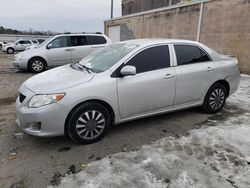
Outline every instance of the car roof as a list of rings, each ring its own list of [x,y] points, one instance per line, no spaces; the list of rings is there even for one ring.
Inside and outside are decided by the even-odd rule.
[[[55,35],[56,37],[61,36],[73,36],[78,35],[81,36],[79,35],[83,36],[87,36],[85,35],[92,36],[104,36],[104,34],[98,33],[68,33],[64,34]]]
[[[177,43],[194,44],[199,44],[200,46],[200,43],[193,41],[189,40],[175,39],[159,38],[149,38],[151,39],[147,38],[149,39],[141,39],[129,40],[120,42],[120,43],[133,44],[143,46],[153,45],[166,43],[170,44],[168,43]]]

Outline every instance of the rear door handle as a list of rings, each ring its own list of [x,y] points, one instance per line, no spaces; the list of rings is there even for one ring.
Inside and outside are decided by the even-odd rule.
[[[73,51],[75,49],[65,49],[65,51]]]
[[[209,71],[213,71],[214,68],[210,67],[208,67],[204,70]]]
[[[166,79],[170,79],[176,76],[174,75],[169,73],[167,74],[162,78]]]

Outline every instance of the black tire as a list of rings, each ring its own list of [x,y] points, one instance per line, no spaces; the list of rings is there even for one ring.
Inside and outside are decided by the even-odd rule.
[[[34,58],[30,60],[28,65],[28,69],[30,72],[37,73],[43,72],[46,68],[46,62],[41,58]]]
[[[205,98],[204,102],[202,106],[203,110],[207,113],[214,114],[218,112],[223,108],[226,101],[227,95],[227,91],[225,87],[221,84],[220,83],[216,83],[211,86],[206,95]]]
[[[7,47],[7,54],[13,54],[15,52],[14,48],[9,47],[8,49]]]
[[[88,102],[76,108],[70,116],[68,121],[66,125],[66,130],[69,137],[75,142],[81,144],[90,144],[98,141],[101,140],[109,129],[111,124],[111,116],[107,108],[101,104],[96,102]],[[104,122],[103,124],[103,120],[104,118]],[[99,118],[97,117],[100,116]]]

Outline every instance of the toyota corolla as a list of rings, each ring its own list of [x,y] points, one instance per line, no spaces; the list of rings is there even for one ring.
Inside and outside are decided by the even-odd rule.
[[[126,41],[113,44],[86,57],[78,63],[56,68],[37,75],[24,82],[19,91],[20,93],[16,101],[17,122],[23,131],[31,135],[40,136],[51,136],[68,135],[76,142],[84,144],[96,142],[104,136],[112,124],[116,124],[140,118],[193,107],[201,106],[206,113],[216,113],[222,109],[228,96],[236,91],[240,80],[240,76],[237,59],[232,57],[222,55],[200,43],[187,40],[145,39]]]

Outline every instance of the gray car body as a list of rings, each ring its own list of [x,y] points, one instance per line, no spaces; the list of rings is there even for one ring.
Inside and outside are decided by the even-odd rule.
[[[27,80],[21,87],[19,92],[26,96],[25,100],[21,104],[18,97],[16,103],[17,122],[24,132],[32,135],[41,136],[56,136],[65,134],[65,123],[69,114],[78,105],[88,101],[96,101],[106,105],[112,113],[114,118],[112,123],[117,124],[136,119],[193,107],[202,105],[206,94],[209,88],[217,81],[224,81],[228,83],[230,87],[230,95],[236,91],[240,81],[240,76],[237,59],[219,54],[202,44],[196,42],[183,40],[151,39],[138,40],[124,41],[123,43],[140,45],[119,61],[109,69],[100,73],[91,73],[73,70],[69,64],[37,75]],[[110,76],[120,65],[128,61],[141,51],[148,48],[161,45],[169,45],[171,63],[171,67],[164,69],[157,70],[119,78],[114,78]],[[209,54],[213,61],[182,66],[177,66],[177,62],[173,44],[185,44],[198,46],[203,49]],[[32,96],[39,94],[43,94],[62,93],[66,93],[64,98],[58,102],[37,108],[29,108],[28,103]],[[42,126],[40,131],[33,130],[30,126],[31,122],[41,122]],[[149,79],[154,77],[158,77],[157,81]]]

